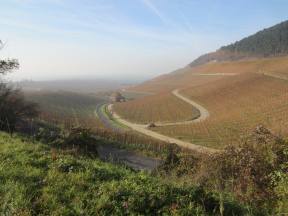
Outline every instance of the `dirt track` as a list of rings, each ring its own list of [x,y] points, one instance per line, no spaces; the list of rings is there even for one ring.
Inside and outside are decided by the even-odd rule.
[[[109,104],[108,108],[112,115],[114,119],[136,131],[151,137],[170,143],[174,143],[182,147],[186,148],[202,153],[214,153],[218,151],[218,150],[211,148],[201,146],[187,142],[177,139],[166,136],[153,131],[149,130],[146,125],[132,123],[120,117],[113,109],[113,104]],[[205,108],[193,101],[187,98],[180,94],[178,89],[177,89],[172,92],[175,96],[198,109],[199,109],[200,113],[200,114],[199,118],[189,121],[163,124],[158,126],[176,125],[179,124],[189,124],[198,122],[203,121],[209,117],[209,112]]]

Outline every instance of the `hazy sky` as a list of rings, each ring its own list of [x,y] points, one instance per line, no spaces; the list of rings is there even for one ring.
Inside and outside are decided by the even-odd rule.
[[[154,0],[0,0],[0,39],[6,42],[6,48],[0,52],[0,58],[7,57],[13,57],[18,58],[21,64],[21,69],[11,77],[15,79],[31,79],[36,80],[50,79],[100,78],[121,79],[147,78],[171,71],[186,65],[201,54],[215,50],[221,46],[287,19],[288,0]]]

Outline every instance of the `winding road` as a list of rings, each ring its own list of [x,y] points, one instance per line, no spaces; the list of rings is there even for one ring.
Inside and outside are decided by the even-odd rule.
[[[174,143],[182,147],[201,153],[209,154],[214,153],[220,151],[215,149],[197,145],[189,142],[184,141],[174,138],[152,131],[147,128],[147,125],[140,124],[136,124],[128,121],[124,119],[118,114],[113,110],[113,104],[108,105],[108,109],[112,115],[114,119],[122,124],[123,124],[136,131],[146,135],[157,139],[163,141],[170,143]],[[209,111],[202,106],[179,93],[179,89],[177,89],[172,91],[172,94],[182,100],[199,110],[200,114],[198,118],[193,120],[180,122],[170,123],[159,123],[155,126],[168,126],[186,124],[190,124],[200,122],[205,120],[210,116]]]

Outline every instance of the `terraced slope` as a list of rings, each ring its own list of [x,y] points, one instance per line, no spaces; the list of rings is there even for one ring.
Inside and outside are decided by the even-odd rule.
[[[204,85],[185,89],[181,93],[195,101],[200,103],[210,111],[210,118],[205,121],[198,124],[172,126],[155,128],[154,130],[161,133],[202,145],[216,148],[220,148],[238,139],[249,130],[259,124],[263,124],[269,128],[276,131],[280,131],[285,134],[288,134],[288,81],[261,74],[251,73],[246,73],[226,78],[220,81],[216,81],[210,85]]]
[[[228,74],[251,73],[259,73],[276,74],[282,76],[287,76],[288,72],[288,57],[279,57],[260,59],[256,59],[243,61],[215,63],[211,63],[195,67],[190,67],[188,66],[175,72],[165,75],[156,78],[139,85],[131,89],[138,91],[155,92],[169,92],[177,88],[191,87],[195,87],[206,84],[210,86],[212,82],[226,78],[220,75],[223,74]],[[216,74],[213,76],[203,76],[203,74]],[[217,73],[220,76],[216,76]]]

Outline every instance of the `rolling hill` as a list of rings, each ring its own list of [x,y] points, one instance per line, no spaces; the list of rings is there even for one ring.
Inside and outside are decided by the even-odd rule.
[[[167,120],[167,113],[160,109],[162,100],[164,108],[167,103],[162,96],[169,93],[176,89],[180,89],[181,94],[203,106],[210,112],[210,117],[206,120],[198,123],[181,125],[160,126],[152,129],[159,133],[195,144],[216,148],[222,148],[228,144],[234,143],[254,127],[258,125],[263,125],[285,136],[288,135],[287,126],[288,109],[286,104],[288,88],[288,48],[287,41],[288,31],[288,22],[284,22],[264,30],[233,44],[221,48],[214,53],[202,56],[189,65],[174,72],[157,77],[132,88],[133,91],[148,92],[155,94],[120,105],[116,104],[115,108],[120,115],[135,122],[142,122],[148,116],[144,111],[141,116],[142,109],[136,106],[140,104],[152,107],[154,111],[149,114],[149,121],[158,120],[161,115],[163,120]],[[169,100],[169,107],[173,107],[174,111],[169,111],[169,121],[179,119],[179,113],[185,115],[189,113],[184,106],[180,106],[177,100]],[[209,58],[214,55],[218,58]]]

